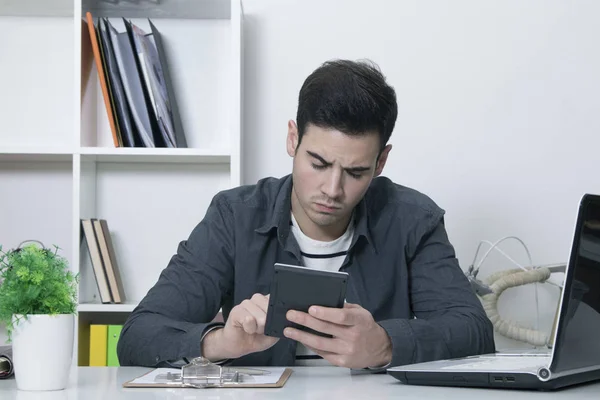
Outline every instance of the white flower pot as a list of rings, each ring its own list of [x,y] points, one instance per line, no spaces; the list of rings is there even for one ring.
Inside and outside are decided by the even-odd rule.
[[[61,314],[59,315],[28,315],[26,319],[22,318],[17,323],[16,316],[13,316],[14,330],[12,335],[14,370],[17,388],[21,390],[37,391],[50,390],[61,390],[66,388],[72,361],[74,340],[74,321],[75,315],[69,314]]]

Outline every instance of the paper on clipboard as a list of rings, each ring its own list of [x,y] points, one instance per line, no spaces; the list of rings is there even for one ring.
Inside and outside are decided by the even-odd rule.
[[[204,387],[251,388],[278,388],[283,387],[292,372],[292,369],[280,367],[261,367],[261,369],[269,372],[268,374],[260,375],[249,375],[241,374],[244,376],[237,382],[224,382],[221,384],[212,384]],[[122,387],[129,388],[142,388],[149,387],[154,388],[161,387],[170,388],[201,387],[189,385],[177,380],[170,381],[161,379],[161,376],[166,376],[169,374],[176,376],[181,376],[181,370],[174,368],[157,368],[139,377],[124,383]]]

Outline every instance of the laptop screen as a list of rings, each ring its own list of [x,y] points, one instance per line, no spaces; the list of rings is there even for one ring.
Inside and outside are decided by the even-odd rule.
[[[565,284],[563,290],[565,295],[561,306],[553,357],[550,369],[553,373],[596,366],[600,367],[600,212],[600,196],[585,195],[581,202],[574,234],[573,242]]]

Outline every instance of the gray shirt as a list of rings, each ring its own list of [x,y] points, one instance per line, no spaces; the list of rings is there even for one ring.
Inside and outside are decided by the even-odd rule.
[[[393,357],[390,366],[491,352],[495,351],[492,325],[458,264],[444,226],[444,211],[426,196],[412,189],[398,185],[383,176],[373,180],[365,196],[355,209],[355,233],[348,253],[340,270],[349,273],[346,302],[356,303],[368,310],[389,335],[393,346]],[[212,321],[221,307],[226,320],[233,307],[256,293],[268,294],[274,263],[302,265],[302,258],[298,244],[290,231],[290,216],[292,179],[290,175],[280,179],[266,178],[253,185],[243,186],[221,192],[214,197],[203,220],[194,228],[188,239],[179,244],[177,251],[154,285],[126,321],[117,345],[120,365],[169,366],[174,361],[201,356],[201,336],[214,325]],[[296,342],[289,339],[281,339],[267,351],[250,354],[232,361],[232,365],[278,366],[295,364]]]

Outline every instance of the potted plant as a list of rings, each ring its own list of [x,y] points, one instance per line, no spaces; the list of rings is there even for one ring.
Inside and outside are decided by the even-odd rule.
[[[54,250],[46,248],[39,242],[41,246],[31,243],[5,253],[0,245],[0,322],[7,327],[8,341],[12,342],[14,369],[17,388],[21,390],[60,390],[66,388],[72,361],[74,340],[74,321],[77,304],[77,290],[78,276],[70,271],[67,260],[58,254],[59,248],[55,246]]]

